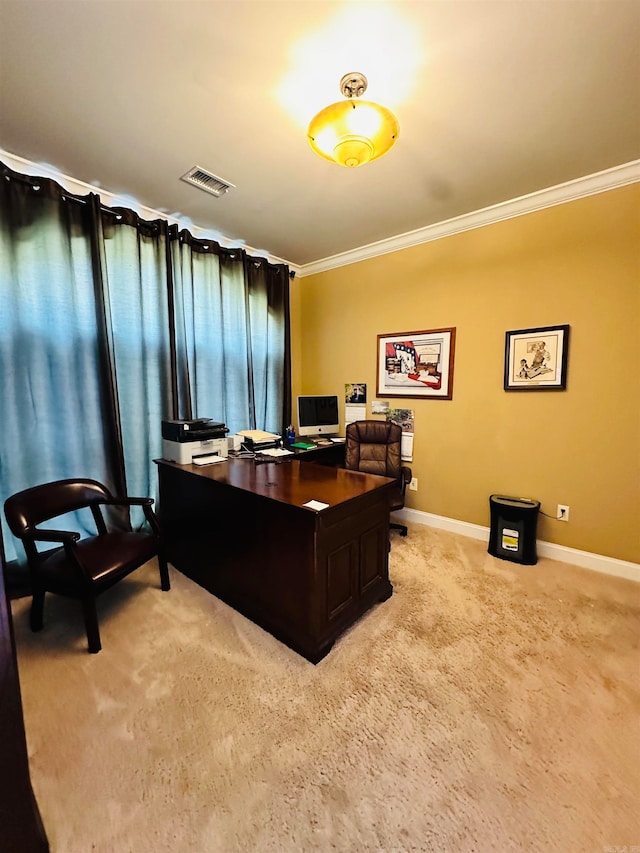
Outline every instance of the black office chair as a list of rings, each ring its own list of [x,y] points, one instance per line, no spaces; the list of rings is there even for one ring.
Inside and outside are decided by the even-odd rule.
[[[100,482],[87,479],[67,479],[33,487],[15,494],[5,501],[5,515],[11,532],[21,540],[26,553],[32,582],[32,600],[30,623],[33,631],[42,630],[45,593],[49,592],[82,601],[89,650],[92,654],[99,652],[101,647],[96,606],[96,597],[157,555],[162,590],[170,590],[168,567],[163,553],[159,526],[152,508],[153,498],[115,497]],[[141,506],[152,532],[108,532],[102,511],[103,506]],[[78,532],[37,528],[40,523],[83,508],[90,508],[98,533],[83,539]],[[63,546],[40,553],[36,543],[59,543]]]
[[[411,481],[412,473],[410,467],[401,465],[401,441],[402,431],[399,425],[387,421],[365,420],[348,424],[346,431],[345,468],[394,478],[398,482],[390,492],[390,510],[395,511],[404,507],[404,497],[407,485]],[[407,525],[391,522],[389,527],[399,530],[402,536],[407,536]]]

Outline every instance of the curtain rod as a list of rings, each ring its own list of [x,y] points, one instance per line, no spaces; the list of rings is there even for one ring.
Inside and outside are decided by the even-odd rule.
[[[35,189],[39,189],[39,182],[49,181],[59,188],[62,200],[71,201],[82,204],[86,204],[87,200],[68,191],[52,177],[37,177],[16,172],[0,162],[2,166],[6,171],[4,176],[7,181],[15,180],[28,185]],[[194,236],[186,227],[181,229],[179,223],[172,223],[159,217],[158,221],[166,221],[170,228],[173,224],[180,230],[185,230],[196,241],[200,243],[215,243],[223,253],[229,254],[233,258],[235,252],[240,252],[257,267],[264,263],[269,267],[288,266],[283,263],[273,263],[267,258],[251,255],[241,247],[232,248],[223,246],[214,239]],[[116,212],[118,209],[129,210],[133,213],[143,222],[153,222],[144,219],[133,209],[120,206],[115,208],[111,208],[100,201],[99,206],[102,211],[109,214],[117,219],[121,219],[123,215]],[[290,280],[295,277],[295,271],[288,271]],[[94,193],[99,197],[100,193]]]
[[[5,174],[5,180],[9,181],[14,180],[28,185],[37,191],[39,188],[39,183],[43,181],[50,181],[60,188],[60,194],[62,199],[66,201],[72,201],[83,204],[87,204],[87,200],[64,189],[54,178],[46,177],[39,177],[20,174],[11,170],[12,174]],[[113,208],[109,207],[100,201],[100,207],[103,211],[117,216]]]

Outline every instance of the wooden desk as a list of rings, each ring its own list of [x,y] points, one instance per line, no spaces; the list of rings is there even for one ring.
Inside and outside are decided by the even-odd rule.
[[[319,445],[308,449],[294,448],[287,448],[293,450],[297,459],[301,461],[311,461],[323,465],[338,467],[344,467],[345,451],[345,442],[327,444],[325,445]]]
[[[394,480],[287,458],[281,463],[256,464],[253,460],[234,459],[203,467],[157,460],[160,486],[159,513],[169,560],[177,569],[251,619],[314,664],[329,652],[336,638],[374,604],[393,594],[388,574],[388,491]],[[330,506],[318,512],[302,505],[313,498]]]

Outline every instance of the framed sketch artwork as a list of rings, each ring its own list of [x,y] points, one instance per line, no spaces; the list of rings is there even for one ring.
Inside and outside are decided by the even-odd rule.
[[[451,328],[378,335],[377,370],[377,395],[385,397],[408,397],[451,400],[453,392],[453,377],[456,328]]]
[[[504,376],[504,390],[565,390],[566,383],[569,329],[569,324],[511,331],[506,332]]]

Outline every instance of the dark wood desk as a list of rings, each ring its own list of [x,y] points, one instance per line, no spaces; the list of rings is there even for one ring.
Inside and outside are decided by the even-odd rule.
[[[287,448],[293,450],[296,458],[302,461],[311,461],[323,465],[338,467],[344,467],[345,451],[345,442],[336,443],[332,443],[325,445],[318,445],[314,447],[306,449],[296,448]]]
[[[235,459],[203,467],[157,460],[160,490],[159,513],[170,562],[180,571],[251,619],[314,664],[329,652],[336,638],[377,602],[387,599],[393,593],[388,574],[388,489],[394,484],[391,479],[289,459],[279,463],[256,464],[253,460]],[[313,499],[330,505],[319,511],[302,506]]]

